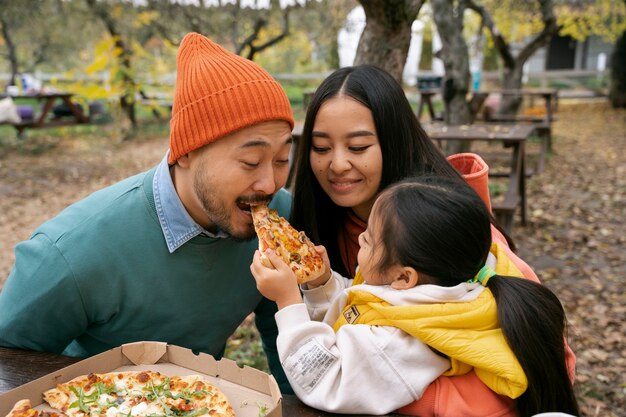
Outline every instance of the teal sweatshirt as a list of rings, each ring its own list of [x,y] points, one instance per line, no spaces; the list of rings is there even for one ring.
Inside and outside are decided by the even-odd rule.
[[[249,267],[258,244],[257,239],[247,242],[198,235],[170,254],[157,216],[152,186],[153,169],[98,191],[65,209],[57,216],[39,227],[29,239],[15,246],[16,263],[0,294],[0,346],[22,348],[85,357],[134,341],[161,341],[221,357],[227,340],[250,313],[254,312],[271,370],[283,390],[290,391],[276,352],[277,327],[274,318],[277,306],[258,292]],[[290,214],[291,196],[282,189],[270,204],[286,217]]]

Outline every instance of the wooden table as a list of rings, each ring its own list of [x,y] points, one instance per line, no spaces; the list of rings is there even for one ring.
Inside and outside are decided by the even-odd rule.
[[[75,95],[71,93],[60,92],[58,93],[46,93],[30,95],[9,96],[14,100],[27,99],[36,99],[40,104],[39,112],[34,112],[33,119],[28,119],[16,124],[10,123],[18,132],[20,136],[26,128],[42,128],[53,127],[86,123],[90,121],[88,116],[84,114],[80,106],[73,102],[72,97]],[[64,103],[71,112],[71,116],[64,118],[52,118],[48,117],[56,101]],[[0,95],[0,98],[8,97],[5,95]]]
[[[523,88],[519,89],[496,89],[480,90],[480,92],[488,94],[497,94],[503,96],[517,96],[522,98],[527,97],[534,101],[534,98],[539,98],[543,99],[544,107],[544,116],[536,118],[528,117],[529,121],[534,121],[538,120],[546,122],[552,122],[554,119],[554,112],[556,111],[558,104],[558,97],[557,90],[552,88]],[[491,117],[501,117],[495,115]]]
[[[520,207],[522,225],[526,225],[527,219],[525,144],[527,140],[536,131],[536,126],[529,124],[508,124],[500,125],[496,124],[476,123],[471,125],[449,126],[439,123],[430,123],[423,125],[431,139],[438,142],[441,148],[443,141],[470,141],[501,142],[504,146],[512,148],[510,163],[510,170],[507,175],[509,179],[508,186],[503,201],[497,204],[492,204],[492,208],[500,225],[508,232],[512,230],[513,219],[516,208]]]
[[[535,124],[537,128],[536,132],[542,140],[536,171],[539,172],[543,171],[546,153],[552,150],[552,138],[551,129],[558,103],[558,95],[556,89],[548,88],[524,88],[520,89],[499,89],[481,90],[481,92],[490,95],[510,96],[514,97],[529,98],[532,102],[536,98],[543,99],[543,103],[544,111],[542,116],[524,115],[506,115],[485,113],[485,122],[504,123],[518,123],[523,122]]]
[[[432,89],[419,89],[420,99],[419,104],[416,113],[417,118],[420,119],[425,106],[427,108],[431,121],[436,120],[441,120],[442,118],[435,113],[433,101],[433,97],[442,91],[438,88]]]
[[[4,348],[0,347],[0,394],[14,388],[79,361],[81,359],[42,352],[36,352]],[[337,414],[328,413],[313,409],[305,405],[294,395],[283,395],[283,416],[288,417],[294,416],[301,417],[324,417],[341,416]],[[5,405],[0,398],[0,408],[5,408]],[[395,413],[388,416],[397,416]]]

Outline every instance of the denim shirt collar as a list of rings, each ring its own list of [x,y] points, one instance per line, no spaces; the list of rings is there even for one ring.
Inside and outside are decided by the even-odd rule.
[[[158,218],[170,253],[172,253],[193,238],[199,235],[203,235],[213,238],[226,238],[230,236],[220,230],[215,234],[208,231],[194,221],[184,207],[177,193],[171,178],[169,167],[167,161],[169,150],[157,167],[152,183],[155,204]]]

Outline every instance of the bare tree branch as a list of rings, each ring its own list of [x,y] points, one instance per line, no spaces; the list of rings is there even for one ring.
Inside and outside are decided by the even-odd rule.
[[[237,47],[236,52],[240,56],[246,47],[253,48],[252,44],[258,37],[261,30],[266,26],[267,22],[262,16],[255,21],[252,33],[245,39],[243,40],[241,44]]]
[[[486,8],[472,0],[467,0],[467,7],[471,10],[473,10],[480,15],[483,23],[488,29],[490,33],[495,46],[503,60],[504,67],[512,68],[515,64],[515,59],[512,54],[510,47],[502,35]]]
[[[285,8],[282,13],[283,19],[283,31],[277,36],[260,45],[253,45],[254,41],[258,39],[260,31],[267,25],[267,21],[263,18],[259,18],[255,23],[253,33],[247,37],[237,49],[237,54],[241,55],[244,49],[248,46],[249,50],[246,58],[252,60],[253,60],[255,54],[278,43],[287,37],[290,33],[289,16],[289,8]]]
[[[557,33],[559,28],[557,24],[553,9],[553,4],[552,0],[540,0],[540,9],[544,26],[543,30],[528,43],[519,53],[517,57],[517,60],[523,63],[539,49],[547,43],[551,37]]]

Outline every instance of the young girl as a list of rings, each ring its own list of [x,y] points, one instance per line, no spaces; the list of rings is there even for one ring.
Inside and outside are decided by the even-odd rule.
[[[264,268],[256,252],[251,269],[261,293],[278,304],[279,311],[276,316],[279,332],[277,344],[282,365],[295,392],[302,401],[313,407],[332,412],[386,414],[418,399],[429,384],[442,374],[459,375],[474,370],[482,382],[499,394],[516,399],[516,413],[522,417],[552,410],[577,415],[578,410],[566,366],[563,340],[566,321],[563,309],[557,297],[545,287],[529,280],[503,276],[492,271],[502,253],[497,244],[492,245],[488,211],[476,193],[468,185],[439,176],[409,179],[388,187],[374,203],[365,232],[359,237],[358,272],[352,281],[330,272],[303,288],[305,306],[293,273],[273,252],[266,253],[275,269]],[[322,316],[321,322],[311,320]]]

